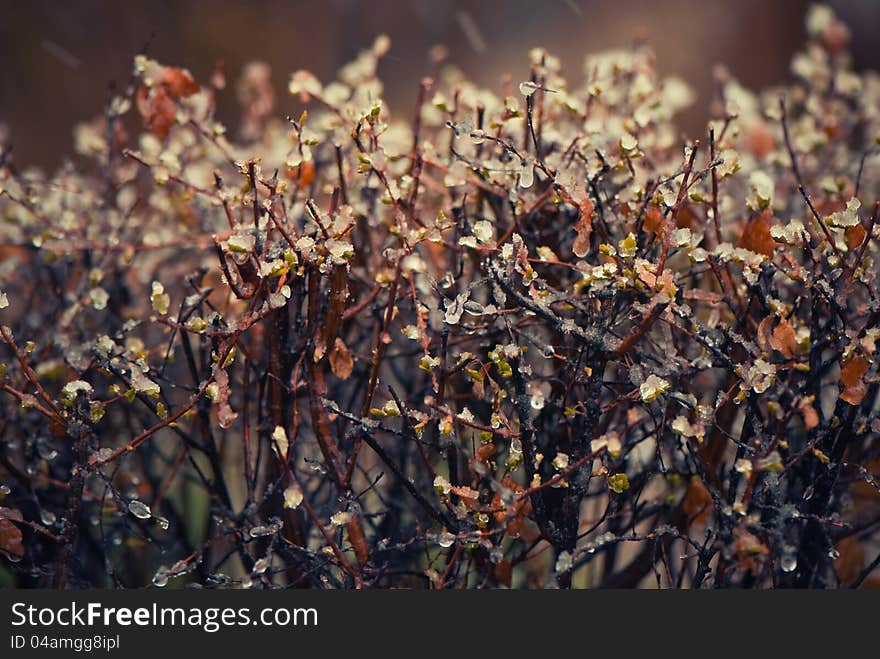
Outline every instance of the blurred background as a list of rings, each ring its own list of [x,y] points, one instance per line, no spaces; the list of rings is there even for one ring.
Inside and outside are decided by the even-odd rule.
[[[683,76],[698,92],[697,105],[681,119],[682,131],[700,133],[706,120],[714,64],[722,62],[747,86],[756,88],[788,80],[788,59],[804,43],[804,18],[809,0],[480,0],[397,0],[261,0],[130,0],[113,2],[90,0],[0,0],[0,122],[11,131],[17,164],[55,168],[70,150],[72,125],[98,114],[113,82],[125,84],[133,58],[149,42],[149,55],[163,63],[188,67],[199,81],[207,80],[219,59],[224,62],[228,83],[234,83],[246,62],[257,59],[270,63],[279,100],[279,116],[297,109],[285,90],[290,71],[306,67],[325,80],[382,32],[392,37],[392,49],[380,68],[391,110],[411,114],[419,79],[429,71],[429,49],[438,43],[448,46],[451,61],[480,83],[496,88],[501,75],[510,72],[516,81],[528,76],[527,48],[542,46],[562,58],[566,76],[575,81],[580,77],[583,58],[587,53],[644,40],[654,48],[661,73]],[[856,69],[880,69],[880,50],[875,45],[880,21],[880,3],[876,0],[833,0],[829,3],[850,28]],[[235,86],[230,84],[220,101],[220,119],[236,126]]]

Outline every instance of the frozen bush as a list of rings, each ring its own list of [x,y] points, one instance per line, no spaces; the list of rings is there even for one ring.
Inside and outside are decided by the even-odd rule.
[[[880,331],[875,234],[880,180],[880,77],[850,70],[846,30],[825,7],[808,15],[809,42],[792,62],[793,83],[753,94],[721,71],[706,135],[683,143],[673,121],[694,99],[683,80],[659,78],[650,52],[642,47],[590,56],[570,81],[551,52],[531,50],[528,75],[497,95],[447,67],[421,82],[414,118],[387,108],[376,66],[391,44],[380,38],[328,83],[303,70],[291,74],[288,99],[274,99],[266,65],[249,65],[235,91],[225,92],[221,74],[200,85],[189,72],[138,56],[130,83],[95,120],[75,129],[76,157],[53,175],[17,169],[8,147],[0,155],[2,375],[0,548],[7,577],[19,586],[181,585],[252,587],[824,587],[861,585],[876,566],[880,454],[876,344]],[[228,130],[214,118],[220,93],[237,93],[243,106],[241,130]]]

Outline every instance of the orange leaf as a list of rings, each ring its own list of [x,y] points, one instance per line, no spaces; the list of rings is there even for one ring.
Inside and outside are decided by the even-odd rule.
[[[485,463],[498,451],[495,445],[491,443],[480,446],[476,451],[475,456],[477,461]]]
[[[145,87],[140,87],[137,96],[137,107],[144,121],[144,126],[161,139],[165,139],[176,120],[176,105],[164,87],[158,87],[151,92]]]
[[[763,160],[775,147],[775,141],[765,124],[759,123],[750,129],[745,136],[744,140],[746,150],[750,152],[759,160]]]
[[[862,243],[867,233],[866,229],[860,224],[845,228],[845,234],[847,246],[850,251],[856,250]]]
[[[54,417],[49,420],[49,430],[53,437],[65,437],[67,434],[67,428],[57,418]]]
[[[506,560],[502,560],[497,563],[494,570],[496,580],[501,584],[510,588],[512,581],[512,565],[510,561]]]
[[[793,326],[787,319],[783,318],[776,327],[773,332],[769,342],[771,347],[781,353],[787,358],[792,358],[797,350],[797,341],[795,332]]]
[[[819,418],[817,412],[811,403],[805,400],[798,405],[798,408],[803,418],[804,426],[807,431],[811,430],[819,425]]]
[[[753,252],[762,254],[768,257],[772,257],[776,244],[771,235],[770,231],[772,224],[772,215],[770,210],[766,209],[759,214],[753,215],[749,220],[739,242],[740,246]]]
[[[862,379],[869,367],[868,363],[862,356],[854,355],[844,364],[841,370],[841,383],[844,389],[840,396],[844,401],[852,405],[858,405],[864,398],[867,392],[867,388]]]
[[[682,502],[682,507],[688,519],[692,523],[701,524],[705,523],[708,513],[712,508],[712,497],[702,480],[698,476],[694,476],[689,483],[686,494]]]
[[[352,373],[354,364],[353,359],[349,350],[344,342],[341,338],[337,337],[335,343],[334,348],[329,355],[329,359],[333,373],[342,380],[346,380]]]
[[[830,52],[834,54],[840,53],[846,50],[850,42],[850,32],[848,27],[840,21],[836,20],[830,25],[824,29],[820,35],[820,40],[823,46]]]
[[[757,341],[760,347],[763,351],[768,352],[771,348],[771,340],[773,332],[772,326],[775,317],[771,314],[762,319],[757,328]]]
[[[315,177],[315,166],[313,161],[307,161],[296,166],[287,168],[286,174],[289,179],[297,184],[298,189],[302,190],[306,188],[311,184]]]
[[[572,250],[575,255],[579,257],[585,257],[590,249],[590,238],[592,230],[592,217],[594,210],[594,204],[588,197],[584,197],[579,204],[579,217],[575,227],[577,235],[573,243]]]
[[[478,491],[474,489],[467,486],[453,486],[451,489],[452,492],[463,498],[468,499],[472,499],[476,500],[479,495]]]
[[[227,429],[231,427],[238,415],[233,410],[229,403],[229,399],[231,394],[228,373],[218,363],[214,370],[214,380],[217,385],[218,396],[216,401],[218,406],[218,422],[221,428]]]
[[[753,573],[757,572],[758,568],[757,558],[761,556],[765,556],[770,553],[769,549],[754,535],[748,532],[741,532],[735,543],[739,561],[738,560],[739,567]]]
[[[194,79],[192,75],[187,69],[172,67],[166,67],[163,72],[162,83],[167,89],[173,98],[181,98],[190,96],[198,92],[200,88]]]
[[[851,490],[853,501],[853,507],[855,511],[860,513],[865,510],[873,510],[880,502],[880,492],[874,485],[869,483],[862,479],[856,479],[851,486]],[[880,473],[880,458],[866,461],[863,465],[868,472],[872,474],[876,474]]]
[[[21,558],[24,554],[23,538],[21,530],[12,522],[4,517],[0,519],[0,551],[13,558]]]
[[[479,492],[476,490],[467,486],[453,486],[450,491],[461,498],[466,507],[472,509],[477,506],[478,502]]]
[[[646,231],[656,235],[660,233],[662,229],[664,221],[663,213],[658,205],[650,204],[647,209],[644,217],[643,226]]]
[[[365,565],[369,558],[369,553],[363,531],[361,525],[360,517],[356,515],[351,518],[347,525],[348,536],[357,558],[360,565]]]
[[[676,228],[695,228],[700,220],[698,218],[692,206],[685,202],[681,206],[675,216],[675,222]]]
[[[836,548],[839,554],[835,562],[835,571],[840,579],[841,585],[846,586],[854,582],[863,569],[864,561],[864,551],[860,542],[856,537],[851,536],[842,540],[837,544]]]

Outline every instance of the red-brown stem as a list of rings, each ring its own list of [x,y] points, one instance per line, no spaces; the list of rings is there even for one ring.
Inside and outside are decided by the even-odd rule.
[[[27,379],[34,387],[38,394],[44,401],[51,412],[51,416],[62,426],[66,427],[67,423],[60,409],[52,398],[47,393],[40,383],[37,375],[30,366],[26,357],[16,345],[11,328],[4,326],[0,329],[0,334],[3,340],[13,352],[21,367],[23,373]]]
[[[781,120],[786,148],[792,164],[792,169],[797,181],[799,191],[804,199],[809,209],[815,220],[822,230],[829,244],[837,256],[841,257],[830,231],[821,217],[816,210],[806,189],[795,152],[791,141],[788,127],[785,100],[781,97],[779,103],[781,111]]]
[[[714,126],[710,130],[710,159],[712,195],[712,204],[713,222],[715,231],[716,247],[723,242],[721,233],[720,224],[718,198],[718,180],[716,168],[714,165],[715,161],[715,137]]]
[[[363,588],[363,582],[360,576],[345,556],[331,534],[326,529],[323,523],[309,502],[307,498],[303,498],[302,504],[313,523],[317,526],[321,533],[341,567],[352,578],[357,589]]]
[[[389,289],[389,298],[386,308],[383,324],[378,333],[373,351],[373,358],[367,391],[362,409],[362,416],[366,417],[369,413],[378,380],[378,376],[386,343],[382,340],[390,325],[396,300],[401,274],[401,266],[398,262],[395,279],[393,280]],[[354,444],[345,476],[345,483],[349,486],[353,475],[361,445],[360,434]]]
[[[664,269],[669,249],[671,245],[672,234],[677,216],[686,195],[690,176],[696,156],[698,150],[700,145],[699,141],[695,141],[692,148],[691,154],[684,170],[682,183],[678,193],[677,198],[665,226],[661,254],[656,273],[658,280]]]

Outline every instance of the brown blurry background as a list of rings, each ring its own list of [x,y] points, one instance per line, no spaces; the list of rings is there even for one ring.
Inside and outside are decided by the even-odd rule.
[[[497,1],[429,0],[356,2],[352,0],[273,0],[257,2],[238,0],[117,0],[0,0],[0,122],[11,130],[17,164],[56,167],[70,149],[72,125],[99,113],[112,81],[127,81],[132,59],[152,37],[149,54],[164,63],[189,67],[200,81],[208,78],[217,60],[224,60],[228,81],[235,81],[244,63],[258,58],[271,64],[280,102],[279,115],[297,109],[284,90],[290,71],[306,67],[325,80],[382,32],[391,36],[393,47],[380,69],[392,111],[411,113],[419,78],[428,71],[428,50],[439,42],[449,47],[450,59],[483,85],[496,86],[501,74],[508,72],[517,80],[527,77],[527,49],[539,45],[562,57],[567,77],[578,80],[584,55],[604,48],[624,46],[642,37],[656,50],[660,72],[680,75],[696,88],[699,95],[696,107],[681,119],[683,131],[702,131],[711,88],[712,66],[721,61],[750,88],[787,80],[789,57],[803,42],[807,0],[591,0]],[[852,30],[854,59],[857,69],[879,68],[880,52],[875,41],[880,21],[880,3],[875,0],[831,0],[831,4]],[[234,90],[228,86],[220,105],[221,118],[235,122]]]

